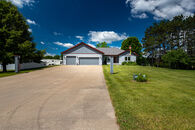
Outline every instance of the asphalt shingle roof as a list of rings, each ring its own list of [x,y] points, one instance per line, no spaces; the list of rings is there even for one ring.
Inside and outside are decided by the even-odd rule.
[[[123,52],[125,51],[118,48],[96,48],[99,50],[105,53],[103,54],[106,55],[118,55]]]

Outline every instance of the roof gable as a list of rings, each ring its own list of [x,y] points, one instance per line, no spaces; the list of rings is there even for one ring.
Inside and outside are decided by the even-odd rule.
[[[82,42],[76,45],[71,48],[70,48],[60,54],[70,53],[74,54],[72,53],[77,54],[84,54],[88,53],[89,54],[93,54],[94,52],[94,54],[98,53],[105,54],[103,52],[97,49],[86,44]]]

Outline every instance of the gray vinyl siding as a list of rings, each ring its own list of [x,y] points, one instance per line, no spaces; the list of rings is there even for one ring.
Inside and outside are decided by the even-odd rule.
[[[85,45],[82,45],[78,46],[66,52],[68,54],[88,54],[86,53],[93,54],[100,54],[100,52],[96,51],[93,49]]]

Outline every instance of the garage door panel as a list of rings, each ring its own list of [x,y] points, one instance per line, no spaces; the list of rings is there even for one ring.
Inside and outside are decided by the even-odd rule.
[[[80,65],[99,65],[99,58],[97,57],[80,57],[79,60]]]
[[[67,56],[66,59],[66,64],[69,65],[76,65],[76,56]]]

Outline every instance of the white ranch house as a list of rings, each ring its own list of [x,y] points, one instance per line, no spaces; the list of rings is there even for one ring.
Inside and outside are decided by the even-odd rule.
[[[136,54],[133,52],[130,56],[130,51],[128,50],[122,50],[118,48],[95,48],[89,45],[82,42],[65,51],[60,54],[63,54],[63,64],[66,65],[95,65],[110,64],[110,57],[112,56],[114,59],[114,64],[119,64],[121,65],[123,61],[130,62],[128,61],[135,62],[136,62]]]

